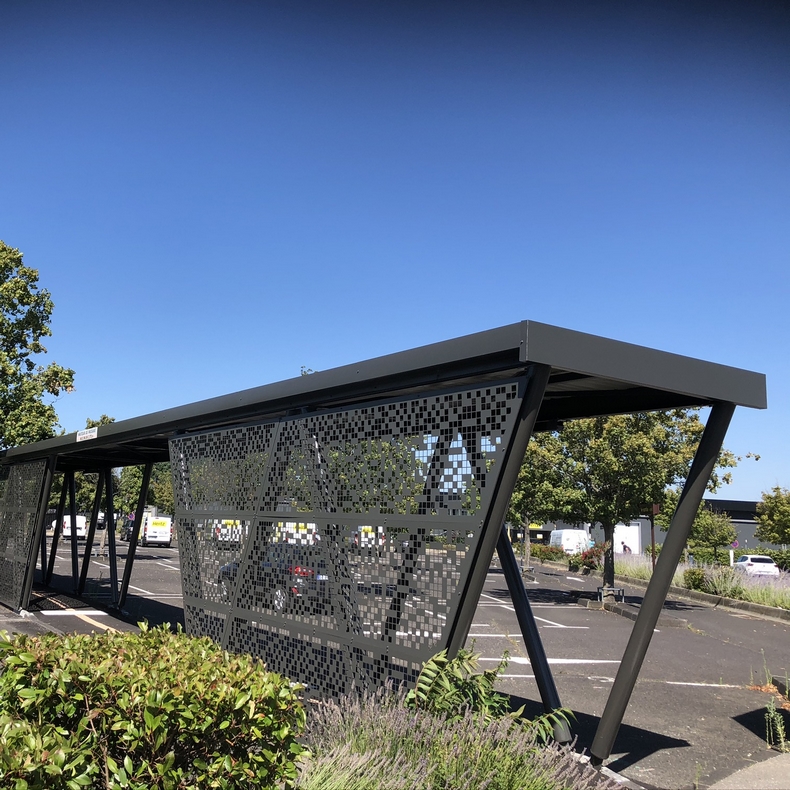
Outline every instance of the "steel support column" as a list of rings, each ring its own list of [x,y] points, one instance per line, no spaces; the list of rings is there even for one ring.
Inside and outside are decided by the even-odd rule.
[[[55,458],[51,457],[47,459],[40,495],[38,511],[26,569],[26,573],[22,588],[22,593],[19,604],[20,610],[26,610],[29,606],[36,565],[36,561],[39,551],[39,543],[44,547],[42,542],[45,538],[45,525],[47,506],[54,474]],[[42,557],[42,580],[45,573],[46,563],[45,548]]]
[[[691,530],[692,524],[712,473],[735,408],[733,403],[718,403],[713,406],[654,571],[645,593],[642,605],[597,729],[591,749],[591,763],[599,765],[610,756],[621,723],[675,572]]]
[[[123,576],[117,606],[120,610],[125,604],[133,566],[140,527],[144,512],[152,470],[153,463],[147,463],[144,468],[143,477],[135,515],[134,523],[129,541]]]
[[[50,551],[49,562],[45,573],[44,584],[49,586],[53,573],[59,539],[61,534],[67,493],[67,475],[64,473],[60,497],[56,513],[55,526],[53,533],[53,539]]]
[[[506,528],[503,523],[497,545],[497,550],[525,644],[545,711],[552,712],[562,707],[535,620]],[[567,743],[573,740],[567,722],[561,721],[556,724],[554,730],[554,739],[561,743]]]
[[[69,513],[71,528],[70,538],[71,548],[72,584],[72,590],[75,594],[78,586],[79,572],[78,539],[77,534],[76,492],[75,474],[73,470],[67,472],[67,477],[69,493]]]
[[[103,471],[105,480],[105,521],[109,518],[112,524],[112,528],[106,523],[106,528],[110,530],[107,534],[108,554],[110,569],[111,603],[112,607],[118,604],[118,583],[117,558],[115,536],[114,497],[112,474],[112,467],[105,467]]]
[[[509,502],[540,408],[551,371],[549,365],[535,364],[528,369],[524,385],[526,389],[507,453],[502,461],[503,466],[497,486],[492,498],[490,508],[481,532],[480,541],[458,609],[448,637],[448,654],[452,656],[464,645],[488,571],[488,567],[498,540]]]
[[[103,472],[100,472],[97,477],[96,489],[93,506],[91,513],[91,518],[86,537],[85,551],[79,581],[78,590],[78,594],[82,595],[85,587],[92,549],[96,531],[103,490],[104,477]],[[105,518],[105,527],[108,521]]]

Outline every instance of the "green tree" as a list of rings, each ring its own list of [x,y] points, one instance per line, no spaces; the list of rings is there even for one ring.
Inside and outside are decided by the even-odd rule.
[[[732,521],[728,515],[712,508],[701,502],[694,520],[687,545],[692,550],[699,547],[714,549],[714,559],[718,560],[718,549],[729,546],[738,536]],[[655,518],[655,522],[664,532],[668,529],[679,499],[680,492],[676,489],[669,489],[665,493],[661,511]]]
[[[775,485],[770,492],[763,492],[761,501],[757,505],[757,517],[758,525],[755,534],[759,541],[781,545],[790,544],[790,490]]]
[[[666,488],[681,484],[686,477],[704,427],[696,409],[676,409],[569,421],[558,431],[536,435],[529,444],[511,507],[511,515],[523,523],[561,520],[571,524],[601,524],[607,545],[604,555],[604,585],[614,585],[614,548],[612,544],[615,524],[637,518],[654,502],[662,502]],[[735,466],[738,458],[723,449],[708,487],[712,492],[731,477],[727,469]]]
[[[89,513],[92,509],[95,497],[96,487],[98,480],[98,473],[76,471],[75,476],[76,508],[78,513]],[[63,475],[58,475],[54,478],[49,500],[49,507],[56,507],[59,501],[63,483]],[[108,425],[115,422],[115,418],[104,414],[98,419],[86,418],[86,429]],[[114,485],[117,485],[117,476]]]
[[[62,392],[72,392],[74,372],[53,362],[45,367],[36,363],[36,356],[47,353],[41,338],[51,335],[50,322],[53,305],[49,292],[38,288],[38,271],[23,265],[23,254],[0,240],[0,449],[38,441],[55,435],[58,426],[57,415],[53,405],[44,400],[49,396],[56,397]]]
[[[171,475],[169,462],[160,462],[153,465],[146,501],[146,506],[156,506],[159,512],[173,515],[175,509]],[[144,466],[129,466],[121,469],[116,491],[115,503],[118,510],[125,515],[134,513],[137,505],[143,478]]]

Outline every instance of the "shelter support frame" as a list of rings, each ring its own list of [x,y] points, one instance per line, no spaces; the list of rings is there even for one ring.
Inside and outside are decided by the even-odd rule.
[[[732,403],[718,403],[713,406],[672,520],[654,572],[651,578],[604,710],[598,725],[591,749],[591,762],[598,766],[610,756],[618,732],[675,572],[691,530],[693,521],[713,471],[735,408]]]

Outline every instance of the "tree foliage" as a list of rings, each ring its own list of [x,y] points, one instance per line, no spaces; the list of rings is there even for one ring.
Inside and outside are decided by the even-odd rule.
[[[757,505],[757,516],[758,526],[754,532],[759,541],[781,545],[790,544],[790,490],[775,485],[770,492],[763,492],[761,501]]]
[[[727,547],[737,539],[737,533],[732,521],[727,514],[708,507],[705,503],[701,502],[694,520],[688,542],[689,549],[705,548],[713,550],[715,561],[718,557],[718,548]],[[674,489],[666,490],[660,513],[656,517],[655,522],[664,532],[668,529],[679,499],[679,492]]]
[[[54,363],[44,366],[36,364],[36,357],[47,352],[41,340],[51,334],[50,322],[53,305],[49,292],[38,288],[38,270],[24,266],[22,253],[0,241],[0,449],[42,440],[54,436],[58,426],[57,417],[53,404],[45,401],[46,396],[56,397],[62,392],[70,392],[73,388],[74,371]]]
[[[615,524],[628,522],[644,513],[651,504],[662,502],[667,488],[680,485],[685,479],[704,428],[697,409],[675,409],[568,421],[558,431],[536,434],[528,447],[510,507],[509,518],[520,523],[562,521],[571,524],[601,524],[607,545],[604,560],[604,583],[612,586],[614,579],[614,555],[612,543]],[[708,487],[712,492],[730,479],[729,469],[735,466],[738,460],[730,451],[722,450]]]

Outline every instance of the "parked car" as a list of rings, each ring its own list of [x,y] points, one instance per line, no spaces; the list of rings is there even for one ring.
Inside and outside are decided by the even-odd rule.
[[[85,540],[87,536],[87,518],[83,515],[76,515],[76,536],[78,540]],[[71,519],[68,515],[63,517],[61,535],[63,539],[71,539]],[[52,529],[54,529],[57,523],[57,518],[51,522]]]
[[[759,576],[780,576],[780,571],[774,560],[770,556],[750,554],[740,556],[733,566],[735,570],[742,572],[748,575]]]
[[[267,546],[256,569],[252,592],[256,603],[263,603],[280,613],[286,612],[297,605],[313,608],[320,606],[327,608],[331,607],[329,576],[323,551],[320,547],[283,543],[275,543]],[[229,601],[235,586],[239,566],[236,561],[222,566],[219,571],[218,584],[221,599]]]

